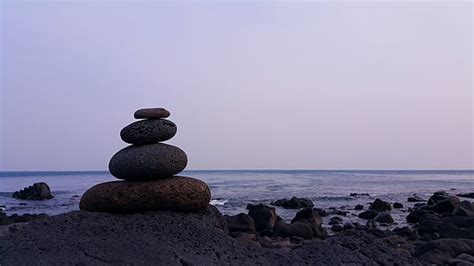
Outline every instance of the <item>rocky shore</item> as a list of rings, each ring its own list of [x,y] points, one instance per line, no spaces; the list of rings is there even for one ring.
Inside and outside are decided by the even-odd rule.
[[[285,247],[288,240],[281,239],[281,247],[263,247],[254,241],[241,241],[229,236],[226,220],[214,207],[210,206],[202,213],[182,213],[165,211],[136,214],[120,214],[98,213],[80,211],[39,219],[22,226],[11,226],[8,233],[0,237],[0,265],[32,264],[37,265],[54,265],[67,263],[76,264],[156,264],[183,265],[248,265],[252,264],[273,265],[329,264],[353,263],[370,265],[383,264],[419,264],[419,260],[408,255],[402,257],[393,243],[373,234],[362,231],[349,231],[325,240],[314,240],[294,246]]]
[[[367,220],[367,224],[347,223],[333,217],[343,217],[342,213],[338,215],[326,216],[329,211],[308,207],[301,209],[290,223],[281,220],[273,207],[268,205],[248,205],[248,212],[232,216],[224,216],[211,204],[203,211],[191,213],[159,211],[130,214],[118,214],[78,211],[50,217],[42,217],[27,223],[14,223],[0,230],[0,265],[27,264],[61,264],[66,261],[75,264],[132,264],[213,265],[261,264],[266,265],[329,265],[348,264],[381,265],[429,265],[434,264],[457,265],[472,265],[474,261],[474,203],[440,191],[407,212],[407,219],[410,225],[389,230],[374,218]],[[370,211],[389,214],[388,204],[376,199],[369,207]],[[330,223],[339,226],[341,230],[330,230],[334,234],[330,234],[320,225]]]

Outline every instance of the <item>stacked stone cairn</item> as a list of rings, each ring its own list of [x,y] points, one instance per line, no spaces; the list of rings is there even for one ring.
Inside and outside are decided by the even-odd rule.
[[[177,127],[173,122],[165,119],[171,115],[165,108],[145,108],[135,112],[134,117],[139,120],[123,128],[120,134],[123,141],[132,144],[116,153],[109,162],[109,170],[113,176],[123,180],[103,183],[94,186],[84,193],[80,202],[80,209],[86,211],[116,213],[132,213],[164,210],[182,212],[199,212],[206,209],[211,197],[209,188],[204,182],[190,177],[176,176],[187,166],[187,156],[184,151],[177,147],[161,143],[174,137],[177,131]]]

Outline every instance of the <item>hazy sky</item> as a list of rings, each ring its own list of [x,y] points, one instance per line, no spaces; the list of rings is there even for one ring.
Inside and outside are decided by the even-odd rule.
[[[171,120],[179,126],[177,136],[169,142],[185,149],[189,158],[188,169],[268,169],[272,168],[335,169],[436,169],[473,168],[473,39],[472,2],[345,2],[228,2],[168,2],[54,1],[5,1],[1,2],[1,91],[0,170],[105,170],[112,155],[127,145],[118,137],[121,128],[133,121],[132,113],[140,107],[163,106],[172,112]]]

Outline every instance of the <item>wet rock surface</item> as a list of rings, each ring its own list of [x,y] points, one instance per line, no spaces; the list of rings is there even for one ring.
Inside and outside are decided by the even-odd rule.
[[[462,202],[457,198],[443,191],[439,191],[434,193],[432,197],[428,200],[428,204],[417,205],[407,216],[407,221],[413,224],[414,227],[421,239],[427,241],[445,238],[464,239],[474,239],[474,203],[467,201]]]
[[[370,210],[374,210],[380,212],[389,211],[393,208],[392,207],[390,203],[379,199],[377,199],[371,204],[370,204],[369,208]]]
[[[464,198],[467,198],[474,199],[474,192],[469,193],[457,194],[456,196]]]
[[[314,205],[312,201],[308,199],[304,198],[300,198],[293,196],[292,198],[288,199],[282,199],[269,203],[272,205],[276,206],[280,206],[287,209],[298,209],[302,208],[313,207]]]

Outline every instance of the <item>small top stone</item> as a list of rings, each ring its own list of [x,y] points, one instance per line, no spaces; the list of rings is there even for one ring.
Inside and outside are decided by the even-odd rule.
[[[145,108],[137,110],[134,114],[134,118],[139,119],[155,119],[166,118],[170,116],[170,112],[167,110],[163,108]]]

